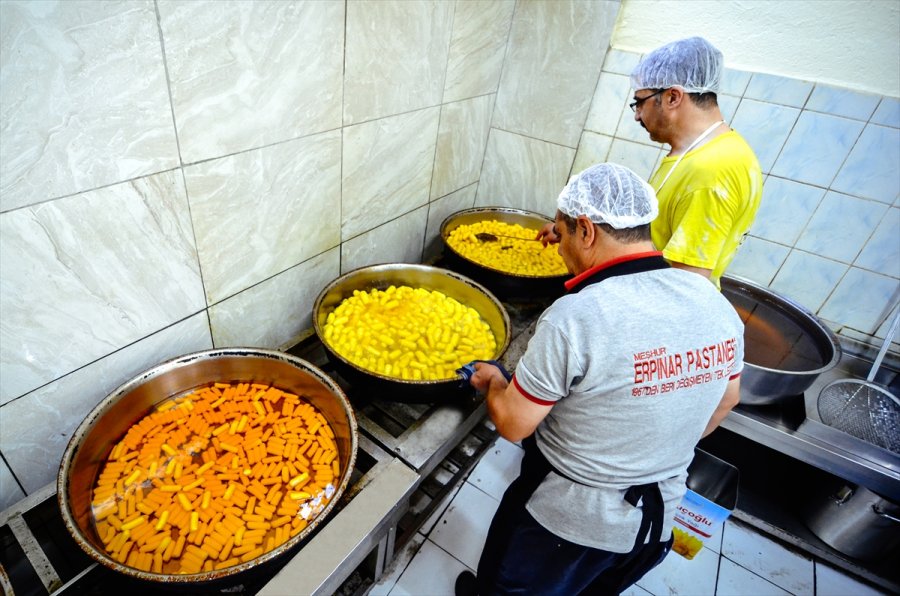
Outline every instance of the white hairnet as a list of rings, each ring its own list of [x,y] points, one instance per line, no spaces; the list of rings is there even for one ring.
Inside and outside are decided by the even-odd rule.
[[[658,202],[653,188],[627,167],[611,163],[602,163],[591,167],[572,177],[558,197],[557,204],[559,211],[573,218],[583,215],[595,223],[606,223],[616,229],[630,228],[649,223],[656,218],[658,211]]]
[[[691,37],[666,44],[645,56],[635,68],[630,76],[633,89],[661,89],[679,86],[689,93],[702,93],[709,92],[718,93],[723,69],[723,54],[706,40],[700,37]]]

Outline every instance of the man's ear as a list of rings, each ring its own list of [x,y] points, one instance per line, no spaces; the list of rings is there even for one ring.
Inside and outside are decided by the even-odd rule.
[[[664,100],[663,102],[666,107],[677,108],[685,99],[685,94],[684,90],[678,87],[673,87],[664,92]]]
[[[576,232],[581,239],[589,245],[593,244],[596,229],[593,223],[585,216],[579,216],[577,219],[577,227]]]

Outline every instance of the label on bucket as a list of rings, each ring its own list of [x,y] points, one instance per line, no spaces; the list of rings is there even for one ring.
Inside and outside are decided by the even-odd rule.
[[[674,539],[673,550],[688,559],[692,559],[700,550],[705,542],[715,533],[731,513],[728,509],[724,508],[696,493],[688,489],[681,503],[676,509],[675,522],[673,529]]]

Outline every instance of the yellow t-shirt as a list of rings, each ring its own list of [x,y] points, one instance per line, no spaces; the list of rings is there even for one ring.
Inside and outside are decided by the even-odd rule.
[[[650,180],[651,187],[658,189],[659,215],[651,224],[652,240],[667,260],[712,270],[711,281],[720,288],[720,278],[736,253],[738,247],[753,223],[762,196],[762,174],[757,158],[748,144],[737,132],[731,130],[686,153],[661,189],[658,188],[677,161],[677,156],[665,157]]]

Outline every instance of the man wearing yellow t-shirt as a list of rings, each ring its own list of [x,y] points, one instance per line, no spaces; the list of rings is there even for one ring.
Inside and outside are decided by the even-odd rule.
[[[762,195],[762,173],[755,154],[743,138],[724,123],[716,98],[723,70],[722,54],[705,39],[695,37],[670,43],[651,52],[634,69],[631,79],[635,92],[631,106],[636,121],[647,130],[653,141],[667,144],[672,148],[650,180],[659,201],[659,215],[651,224],[652,241],[672,266],[689,270],[709,278],[718,288],[720,278],[734,257],[743,238],[752,225]],[[548,224],[537,236],[545,243],[558,241]]]
[[[660,214],[651,224],[652,241],[673,266],[690,270],[709,278],[718,287],[719,281],[753,222],[762,195],[762,173],[755,154],[742,137],[725,124],[716,99],[723,71],[722,54],[705,39],[696,37],[670,43],[648,54],[635,68],[631,76],[632,86],[636,89],[631,107],[636,121],[647,130],[652,140],[670,145],[671,149],[649,181],[657,193]]]

